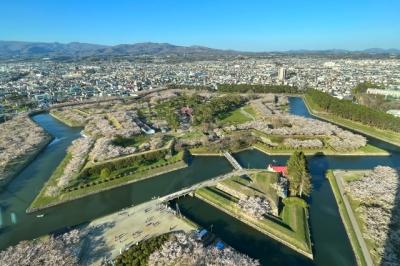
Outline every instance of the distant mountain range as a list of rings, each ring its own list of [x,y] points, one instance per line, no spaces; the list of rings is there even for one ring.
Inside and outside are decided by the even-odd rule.
[[[74,42],[65,44],[61,43],[26,42],[12,41],[0,41],[0,58],[30,58],[53,57],[81,57],[100,56],[104,57],[109,56],[133,56],[150,55],[154,56],[173,55],[210,56],[217,55],[251,55],[275,53],[296,54],[328,54],[333,55],[350,54],[354,53],[359,54],[393,54],[400,55],[400,49],[387,49],[373,48],[360,51],[353,51],[333,49],[331,50],[299,50],[268,52],[248,52],[229,50],[214,49],[201,46],[179,46],[166,43],[153,43],[149,42],[145,43],[127,44],[123,44],[111,46]]]

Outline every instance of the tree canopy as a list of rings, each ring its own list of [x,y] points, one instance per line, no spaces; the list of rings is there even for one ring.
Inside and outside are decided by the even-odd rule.
[[[353,95],[355,94],[364,93],[366,92],[368,88],[381,88],[381,86],[377,84],[370,82],[366,81],[358,84],[352,89],[352,93]]]
[[[298,196],[302,197],[303,195],[308,196],[310,195],[312,187],[311,182],[311,177],[308,170],[306,157],[302,151],[295,151],[290,157],[287,164],[288,169],[289,189],[291,196]]]
[[[261,84],[219,84],[218,87],[218,91],[223,92],[227,92],[246,93],[250,92],[259,93],[299,93],[299,91],[297,87],[293,86],[283,85]]]
[[[348,119],[359,122],[371,126],[386,130],[391,130],[396,132],[400,132],[400,119],[394,116],[378,110],[370,108],[366,106],[355,104],[348,100],[341,100],[331,96],[323,92],[311,89],[306,92],[307,100],[311,101],[313,105],[317,105],[322,110],[333,114],[343,118]]]

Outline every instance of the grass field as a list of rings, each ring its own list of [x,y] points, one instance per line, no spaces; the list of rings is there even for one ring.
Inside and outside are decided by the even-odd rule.
[[[243,110],[248,113],[252,116],[256,118],[257,117],[257,113],[256,112],[250,105],[247,105],[243,107]]]
[[[226,114],[220,121],[224,124],[239,124],[244,123],[250,121],[252,121],[252,119],[244,114],[243,113],[239,107],[238,109],[237,109]],[[251,108],[250,106],[249,108]]]
[[[400,146],[400,133],[396,132],[377,128],[357,122],[339,117],[335,115],[324,112],[322,112],[318,106],[313,103],[308,97],[303,97],[305,103],[311,113],[316,116],[338,125],[354,130],[384,141],[391,143],[395,145]]]
[[[141,134],[140,135],[136,135],[128,138],[118,136],[113,139],[112,142],[113,145],[124,147],[132,146],[133,147],[138,147],[142,144],[150,139],[151,138],[147,135]]]
[[[198,155],[221,155],[222,157],[222,153],[220,151],[216,151],[212,150],[205,146],[199,146],[201,147],[190,148],[189,150],[191,154]]]
[[[259,220],[243,212],[237,203],[238,199],[230,194],[215,187],[209,188],[202,188],[196,191],[196,197],[197,197],[231,215],[236,218],[262,232],[296,250],[306,256],[312,257],[311,243],[309,234],[308,223],[308,214],[305,202],[300,199],[292,201],[288,201],[284,206],[279,216],[266,215],[263,219]],[[248,193],[252,196],[251,190],[243,189],[242,184],[246,184],[246,181],[240,180],[238,176],[224,183],[234,189],[239,189],[243,193]],[[266,187],[270,181],[263,182],[257,179],[261,179],[266,176],[262,173],[255,176],[255,187],[258,187],[259,191],[270,191]],[[304,202],[304,204],[299,204],[296,202]]]
[[[326,175],[331,185],[332,190],[334,194],[338,207],[342,220],[345,226],[346,231],[348,235],[354,252],[357,260],[358,264],[363,266],[367,265],[361,249],[360,245],[358,241],[354,230],[350,220],[349,215],[345,206],[343,202],[343,199],[339,191],[338,185],[332,171],[330,170],[329,170]],[[355,178],[354,174],[351,178]]]
[[[117,129],[121,129],[122,127],[122,126],[119,122],[113,115],[109,114],[105,115],[107,116],[107,118],[112,126]]]
[[[64,116],[63,112],[60,112],[55,110],[51,110],[50,113],[52,116],[61,122],[71,127],[81,127],[83,126],[82,123],[79,122],[75,120],[68,118]]]
[[[276,147],[274,148],[260,142],[257,143],[252,146],[259,150],[268,154],[277,155],[291,155],[295,151],[302,150],[305,155],[313,155],[317,154],[332,155],[338,155],[347,156],[345,155],[354,156],[372,156],[370,155],[379,156],[387,156],[390,154],[384,150],[369,144],[365,146],[358,149],[358,150],[346,152],[336,151],[329,147],[318,149],[298,149],[283,147]]]
[[[109,177],[105,178],[98,177],[87,180],[71,180],[72,185],[56,194],[52,196],[46,195],[46,192],[49,187],[56,185],[66,166],[71,158],[71,154],[68,154],[56,169],[32,203],[29,208],[30,209],[42,208],[51,204],[55,204],[72,199],[78,198],[87,195],[98,192],[115,187],[135,182],[171,171],[182,168],[187,166],[186,162],[183,159],[183,151],[166,160],[163,159],[151,164],[142,165],[122,174],[121,171],[127,169],[120,169],[117,171],[111,173]]]
[[[250,178],[237,176],[227,179],[221,182],[221,185],[223,185],[248,196],[266,196],[274,204],[277,209],[279,198],[277,194],[275,189],[273,189],[271,185],[277,182],[278,178],[278,174],[265,171],[265,172],[259,171],[261,172],[253,174]]]
[[[357,221],[359,227],[362,233],[362,234],[366,234],[365,229],[366,228],[364,220],[362,218],[362,211],[361,213],[359,206],[360,208],[361,202],[350,195],[352,194],[350,193],[346,193],[346,196],[350,204],[352,210]],[[366,171],[360,170],[354,170],[350,171],[346,171],[346,172],[342,174],[340,178],[342,178],[344,182],[349,182],[362,178],[365,172]],[[364,238],[364,240],[369,250],[376,250],[379,248],[374,241],[369,238]],[[372,259],[376,265],[378,265],[380,260],[374,253],[370,253]],[[331,175],[333,176],[333,171]]]

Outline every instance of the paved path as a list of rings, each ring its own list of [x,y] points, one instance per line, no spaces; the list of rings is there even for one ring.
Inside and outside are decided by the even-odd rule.
[[[170,232],[183,231],[187,232],[196,229],[175,215],[175,211],[162,204],[156,199],[130,208],[124,209],[120,211],[92,221],[92,222],[82,230],[85,234],[83,248],[80,258],[81,265],[102,265],[103,260],[109,260],[119,255],[122,251],[139,242],[162,234]]]
[[[347,197],[344,193],[344,188],[343,181],[342,177],[343,173],[342,171],[335,171],[334,176],[338,185],[339,191],[343,199],[344,204],[350,219],[351,224],[355,233],[360,246],[364,257],[368,266],[372,266],[374,265],[367,246],[365,242],[355,216]]]
[[[114,258],[122,251],[132,245],[145,239],[165,233],[173,231],[189,231],[194,229],[193,227],[176,216],[174,211],[166,207],[164,203],[178,197],[186,195],[201,187],[212,186],[221,181],[230,177],[239,175],[250,174],[260,170],[254,169],[244,169],[233,171],[202,182],[176,192],[118,212],[95,220],[82,230],[87,233],[83,250],[81,256],[81,262],[85,265],[100,265],[105,258]]]
[[[249,113],[245,110],[243,109],[245,108],[241,107],[240,110],[241,113],[245,116],[254,121],[257,119],[253,116],[253,115]]]

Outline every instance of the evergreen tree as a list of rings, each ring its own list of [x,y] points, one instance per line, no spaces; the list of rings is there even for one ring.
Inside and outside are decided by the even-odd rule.
[[[290,157],[287,164],[288,170],[289,191],[292,196],[298,196],[302,197],[303,195],[308,196],[311,192],[312,187],[311,182],[311,178],[308,171],[306,157],[302,151],[295,151]]]

